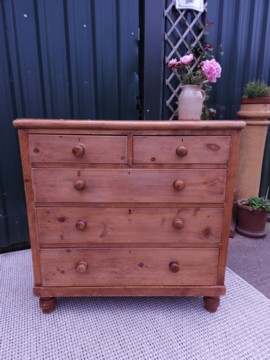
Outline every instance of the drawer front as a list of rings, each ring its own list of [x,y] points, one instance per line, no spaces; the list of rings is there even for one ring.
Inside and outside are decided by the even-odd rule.
[[[29,135],[29,144],[30,158],[31,162],[39,162],[43,163],[50,162],[73,163],[87,163],[91,164],[104,163],[116,163],[127,164],[127,136],[102,136],[68,135]]]
[[[158,248],[152,249],[142,249],[138,248],[122,249],[118,248],[116,249],[43,249],[40,252],[42,279],[42,286],[109,286],[134,285],[215,285],[217,276],[218,254],[218,249],[162,249]]]
[[[147,163],[158,164],[162,163],[173,164],[192,164],[196,163],[213,164],[227,164],[229,159],[230,141],[230,136],[134,136],[133,141],[134,163]]]
[[[144,170],[138,169],[90,169],[86,170],[62,169],[51,168],[51,169],[38,168],[33,170],[33,177],[35,200],[37,202],[109,202],[125,203],[136,202],[149,202],[156,203],[161,202],[180,203],[223,203],[225,198],[226,169],[165,169],[161,170],[153,169]]]
[[[203,243],[219,243],[222,225],[223,209],[218,208],[117,208],[38,208],[36,211],[39,233],[39,241],[40,245],[60,244],[73,244],[82,245],[91,244],[138,243],[152,244],[156,243],[165,244],[172,243],[176,244]]]

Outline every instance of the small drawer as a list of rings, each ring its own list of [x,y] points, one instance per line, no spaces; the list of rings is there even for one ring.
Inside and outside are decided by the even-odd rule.
[[[221,235],[223,210],[222,208],[111,208],[63,207],[36,208],[38,230],[38,237],[40,246],[49,246],[53,244],[64,245],[72,244],[78,246],[112,244],[129,244],[133,243],[142,244],[187,244],[219,244]]]
[[[229,158],[230,140],[230,136],[134,136],[133,141],[133,162],[135,163],[170,164],[196,164],[227,164]]]
[[[92,164],[105,163],[126,164],[127,162],[127,136],[105,136],[83,135],[36,135],[34,134],[29,136],[29,149],[31,162],[44,163],[58,162],[63,163],[87,163]]]
[[[40,250],[40,256],[42,279],[42,286],[88,286],[153,285],[216,285],[217,277],[218,256],[219,252],[218,248],[190,248],[186,249],[173,248],[169,249],[157,248],[147,249],[137,248],[121,249],[123,248],[99,249],[44,249]]]
[[[156,169],[86,169],[78,170],[67,168],[60,169],[56,168],[44,169],[46,168],[36,168],[32,170],[33,174],[34,192],[36,202],[61,202],[66,203],[70,202],[91,203],[111,202],[122,203],[140,202],[153,203],[165,202],[176,203],[223,203],[225,198],[226,169],[188,169],[164,169],[160,170]]]

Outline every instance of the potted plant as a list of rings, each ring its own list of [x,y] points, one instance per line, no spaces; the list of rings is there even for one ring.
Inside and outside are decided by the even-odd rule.
[[[266,198],[254,196],[247,199],[242,199],[237,201],[238,213],[238,219],[236,229],[237,232],[245,236],[255,238],[260,238],[265,236],[266,234],[265,228],[267,220],[267,216],[270,211],[270,201]]]
[[[241,99],[240,110],[237,114],[240,118],[247,119],[255,119],[259,120],[262,119],[266,119],[270,117],[270,88],[264,81],[260,80],[253,80],[255,81],[250,81],[244,86],[243,95]]]
[[[244,95],[241,101],[240,111],[237,113],[238,117],[244,120],[247,126],[245,128],[241,133],[241,140],[239,152],[237,173],[236,176],[236,198],[239,199],[248,198],[254,195],[258,196],[260,183],[261,173],[267,130],[269,123],[268,119],[270,116],[270,88],[261,80],[249,81],[244,88]]]
[[[173,59],[169,61],[168,66],[173,72],[180,82],[181,86],[181,91],[178,100],[178,120],[200,120],[201,118],[203,108],[203,104],[206,94],[202,87],[209,82],[212,83],[216,82],[221,75],[221,65],[213,58],[210,60],[207,59],[196,65],[196,59],[191,52],[180,58],[179,60]]]
[[[257,98],[268,97],[269,95],[270,88],[266,85],[264,81],[260,80],[255,80],[257,81],[251,81],[246,84],[244,88],[244,99],[248,98],[251,99]],[[245,102],[246,101],[242,102],[245,103]]]

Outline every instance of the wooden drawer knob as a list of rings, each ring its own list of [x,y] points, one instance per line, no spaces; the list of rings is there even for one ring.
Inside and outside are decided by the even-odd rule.
[[[72,150],[73,155],[77,157],[82,157],[84,155],[85,151],[85,149],[83,145],[82,144],[78,144],[74,146]]]
[[[78,220],[76,223],[76,229],[80,231],[84,231],[85,230],[87,226],[87,222],[82,220]]]
[[[88,266],[87,262],[83,261],[80,261],[76,266],[76,271],[79,273],[85,273],[87,270]]]
[[[184,226],[184,221],[180,218],[175,218],[173,221],[173,227],[177,229],[182,229]]]
[[[176,148],[176,153],[178,157],[183,157],[187,155],[188,151],[187,147],[183,145],[181,145]]]
[[[80,191],[84,190],[86,186],[86,182],[83,180],[76,180],[74,184],[74,188],[78,191]]]
[[[169,266],[170,270],[174,273],[176,273],[180,271],[180,266],[179,262],[175,261],[174,261],[170,263]]]
[[[180,191],[184,189],[185,187],[185,182],[182,180],[176,180],[173,185],[175,190],[178,191]]]

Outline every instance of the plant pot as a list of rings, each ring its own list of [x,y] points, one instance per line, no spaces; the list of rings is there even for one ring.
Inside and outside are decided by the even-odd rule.
[[[250,118],[254,117],[255,118],[259,117],[260,118],[267,118],[269,117],[270,105],[270,97],[263,97],[259,98],[243,98],[242,97],[241,102],[240,110],[237,115],[243,118]]]
[[[202,90],[200,85],[183,85],[181,88],[181,92],[178,98],[178,120],[200,120],[202,112],[203,104],[205,97],[205,92]]]
[[[252,196],[258,196],[261,177],[261,172],[265,146],[267,131],[270,122],[266,119],[270,117],[270,97],[267,98],[261,98],[251,99],[245,98],[241,100],[241,104],[240,111],[237,113],[238,117],[245,121],[247,126],[242,130],[240,137],[240,144],[236,177],[236,198],[239,199],[248,198]]]
[[[268,214],[265,210],[262,209],[254,210],[249,206],[242,204],[244,200],[242,199],[237,201],[238,211],[237,223],[236,230],[239,234],[249,237],[254,238],[263,238],[266,234],[265,228]]]

